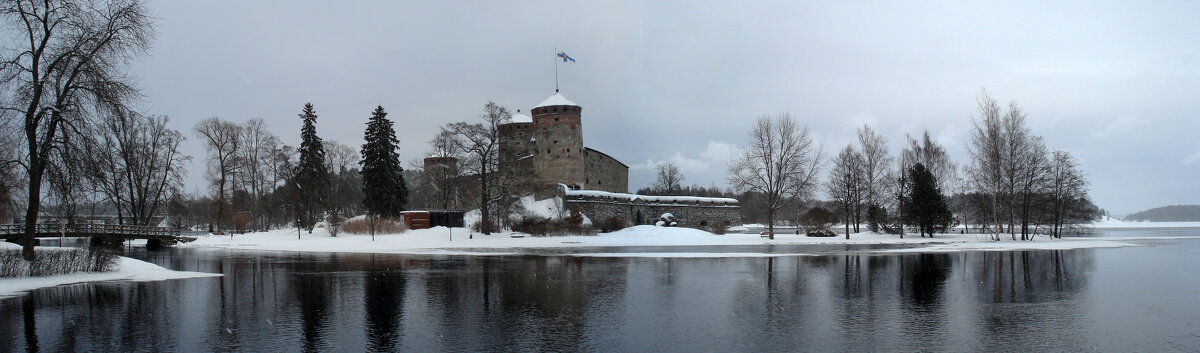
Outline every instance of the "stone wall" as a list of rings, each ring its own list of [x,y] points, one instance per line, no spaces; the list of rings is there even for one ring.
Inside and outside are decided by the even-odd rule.
[[[590,148],[585,148],[584,156],[585,170],[585,180],[584,189],[597,190],[620,193],[628,193],[628,166],[615,159],[608,155]]]
[[[619,217],[634,225],[654,224],[663,213],[673,213],[679,226],[694,227],[707,227],[719,222],[731,226],[741,225],[740,207],[737,200],[718,198],[682,197],[657,197],[586,190],[582,191],[566,190],[560,187],[558,196],[563,198],[565,208],[570,209],[577,207],[596,224],[610,217]]]

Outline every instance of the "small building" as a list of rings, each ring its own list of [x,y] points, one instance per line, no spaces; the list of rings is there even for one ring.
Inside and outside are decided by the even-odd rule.
[[[406,226],[410,229],[426,229],[439,226],[450,227],[464,227],[464,212],[456,210],[419,210],[417,211],[405,211],[401,212]]]

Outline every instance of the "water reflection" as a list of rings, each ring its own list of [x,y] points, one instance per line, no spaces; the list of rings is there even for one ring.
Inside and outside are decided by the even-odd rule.
[[[493,257],[426,257],[349,254],[294,254],[175,249],[136,255],[178,269],[221,272],[225,277],[177,281],[66,286],[34,291],[32,295],[0,301],[0,338],[12,350],[94,351],[99,350],[246,351],[435,351],[556,350],[560,351],[789,350],[993,350],[1035,346],[1048,330],[1087,314],[1096,250],[809,256],[766,258],[670,259],[519,256]],[[1058,332],[1053,340],[1082,347],[1092,337],[1080,332]]]

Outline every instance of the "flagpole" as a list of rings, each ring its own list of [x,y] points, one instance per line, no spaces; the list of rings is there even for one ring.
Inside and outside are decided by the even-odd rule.
[[[557,68],[558,60],[558,56],[557,58],[558,53],[557,49],[555,46],[554,52],[555,72],[555,92],[557,93],[559,92],[558,75]]]

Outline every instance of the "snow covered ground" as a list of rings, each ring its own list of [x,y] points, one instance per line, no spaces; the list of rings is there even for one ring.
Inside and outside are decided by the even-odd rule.
[[[1102,217],[1102,219],[1092,223],[1093,227],[1100,229],[1138,228],[1183,228],[1200,227],[1200,222],[1150,222],[1124,221],[1109,217]]]
[[[868,249],[863,252],[903,252],[990,251],[1040,249],[1106,248],[1144,245],[1149,240],[1200,239],[1200,234],[1194,237],[1150,238],[1077,238],[1053,239],[1040,235],[1033,241],[989,241],[987,235],[973,234],[943,234],[933,238],[909,236],[901,239],[894,235],[866,233],[852,234],[850,240],[843,237],[815,238],[779,233],[773,241],[755,234],[736,234],[718,235],[690,228],[636,226],[619,231],[591,236],[513,237],[514,233],[502,232],[489,235],[474,234],[469,238],[467,229],[438,227],[432,229],[412,230],[399,234],[377,235],[373,241],[370,236],[343,234],[333,238],[320,228],[311,233],[303,232],[297,240],[297,230],[279,230],[230,236],[201,236],[198,241],[180,246],[275,251],[377,253],[447,255],[502,255],[547,253],[536,249],[578,248],[582,251],[548,253],[558,255],[620,257],[722,257],[801,256],[805,253],[751,252],[724,252],[714,248],[714,252],[678,252],[662,251],[640,252],[629,249],[602,249],[606,247],[680,247],[855,244],[860,245],[885,244],[906,246],[902,249]]]
[[[92,273],[86,272],[40,277],[0,278],[0,298],[15,296],[30,290],[61,285],[88,282],[126,280],[131,281],[154,281],[175,279],[222,276],[218,274],[197,272],[176,271],[161,267],[154,264],[126,257],[119,257],[118,271]],[[19,248],[17,244],[5,243],[0,243],[0,248],[7,247]]]

